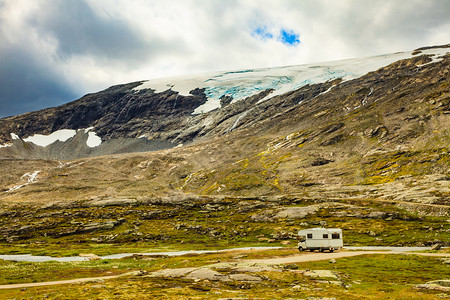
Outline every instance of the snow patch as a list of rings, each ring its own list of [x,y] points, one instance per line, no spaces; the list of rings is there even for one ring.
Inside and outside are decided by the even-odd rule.
[[[90,131],[89,133],[88,131],[88,137],[86,142],[87,146],[92,148],[100,145],[102,141],[100,137],[94,132]]]
[[[417,67],[421,67],[432,64],[438,62],[442,61],[445,55],[449,53],[450,53],[450,48],[436,48],[438,49],[433,49],[421,50],[420,56],[421,55],[431,55],[431,59],[432,59],[430,62],[419,65],[417,65]]]
[[[39,146],[45,147],[57,141],[65,142],[66,141],[71,138],[75,136],[76,132],[76,130],[68,129],[63,129],[54,132],[49,135],[36,134],[27,138],[23,139],[24,141],[33,143]]]
[[[12,143],[7,143],[0,145],[0,148],[3,148],[12,146]]]
[[[10,133],[12,139],[15,140],[19,140],[20,139],[19,136],[14,133]]]

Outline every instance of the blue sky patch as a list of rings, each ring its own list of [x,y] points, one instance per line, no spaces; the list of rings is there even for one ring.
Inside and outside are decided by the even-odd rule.
[[[279,40],[284,44],[291,46],[296,46],[299,44],[300,44],[299,34],[297,34],[293,31],[291,30],[281,29],[280,34]]]
[[[267,27],[263,26],[265,27],[259,27],[254,30],[252,35],[257,37],[263,40],[272,39],[273,39],[274,36],[273,35],[270,31],[268,31]]]
[[[300,44],[299,34],[296,33],[292,30],[282,28],[278,31],[273,28],[275,26],[260,26],[253,30],[252,35],[258,39],[265,41],[274,39],[288,46],[296,46]]]

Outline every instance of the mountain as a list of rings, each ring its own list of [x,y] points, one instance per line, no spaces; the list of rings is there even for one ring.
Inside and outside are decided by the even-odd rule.
[[[69,253],[108,251],[127,252],[150,247],[176,249],[265,245],[270,242],[280,246],[292,243],[298,229],[319,226],[343,228],[346,245],[448,245],[450,184],[450,45],[423,48],[408,52],[335,62],[277,68],[223,72],[137,82],[112,87],[67,104],[0,120],[0,246],[12,253],[28,251],[60,253],[62,248]]]
[[[353,197],[446,205],[450,196],[449,178],[450,112],[449,79],[450,49],[448,45],[422,48],[409,52],[309,65],[215,73],[145,81],[115,86],[64,105],[0,120],[0,162],[5,173],[0,180],[3,192],[0,198],[7,200],[29,199],[80,200],[98,197],[135,197],[186,195],[233,195],[237,196],[298,195],[308,198],[332,198]],[[118,153],[130,153],[122,156],[103,156]],[[433,207],[440,213],[447,207]]]
[[[414,51],[366,58],[306,65],[212,73],[144,81],[114,86],[100,92],[87,95],[78,100],[61,106],[7,118],[0,119],[0,158],[35,158],[68,159],[119,153],[151,151],[166,149],[223,136],[239,129],[264,126],[264,122],[270,122],[275,119],[282,120],[284,114],[313,109],[312,105],[320,100],[324,103],[332,101],[334,106],[349,115],[356,110],[363,111],[388,93],[394,93],[391,97],[404,98],[398,88],[403,89],[403,93],[410,93],[401,86],[403,80],[422,75],[437,68],[445,70],[449,46],[418,49]],[[304,127],[289,126],[285,129],[293,132]],[[308,122],[316,123],[319,118],[308,116]],[[347,93],[345,98],[335,96]]]

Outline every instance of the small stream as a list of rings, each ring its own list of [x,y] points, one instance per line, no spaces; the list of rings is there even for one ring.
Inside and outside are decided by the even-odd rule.
[[[120,259],[126,257],[132,256],[133,254],[149,256],[159,256],[163,255],[168,256],[178,256],[190,254],[216,253],[237,250],[263,250],[278,249],[282,247],[244,247],[242,248],[236,248],[217,250],[198,250],[184,251],[162,252],[140,253],[122,253],[102,256],[98,256],[102,259]],[[73,256],[67,257],[36,256],[29,254],[19,254],[15,255],[0,255],[0,260],[10,260],[28,262],[45,262],[49,261],[64,262],[89,261],[90,257]]]
[[[120,259],[126,257],[132,256],[133,254],[149,256],[159,256],[163,255],[168,256],[177,256],[193,254],[216,253],[237,250],[263,250],[278,249],[282,247],[245,247],[241,248],[234,248],[218,250],[197,250],[185,251],[163,252],[139,253],[122,253],[102,256],[98,256],[102,259]],[[29,254],[20,254],[16,255],[0,255],[0,260],[10,260],[28,262],[45,262],[49,261],[64,262],[89,261],[90,257],[73,256],[69,257],[36,256]],[[351,246],[343,248],[346,250],[361,250],[374,251],[378,250],[383,251],[404,252],[413,251],[420,251],[429,250],[431,247],[396,247],[374,246]]]

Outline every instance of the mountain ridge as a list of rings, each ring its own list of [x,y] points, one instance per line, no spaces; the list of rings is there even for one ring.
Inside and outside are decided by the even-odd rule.
[[[284,109],[294,109],[300,102],[309,100],[329,92],[332,87],[360,78],[365,75],[351,74],[342,70],[333,70],[333,65],[338,65],[343,62],[331,62],[327,67],[320,64],[284,67],[269,69],[258,69],[268,76],[261,78],[249,71],[234,72],[231,78],[222,82],[216,82],[210,87],[204,87],[211,79],[203,80],[211,75],[198,75],[202,80],[188,78],[177,79],[186,91],[175,91],[177,84],[173,84],[169,78],[152,81],[142,81],[114,86],[100,92],[88,94],[77,100],[61,106],[7,118],[0,119],[0,157],[18,158],[23,157],[68,159],[72,158],[126,152],[160,150],[219,136],[240,128],[256,119],[262,120],[261,114],[270,119]],[[42,148],[26,140],[37,134],[48,135],[56,131],[65,129],[77,130],[80,151],[76,152],[69,151],[74,147],[74,141],[70,140],[65,150],[61,150],[61,145],[49,145]],[[430,47],[408,53],[397,53],[393,57],[411,56],[410,60],[415,68],[424,68],[434,60],[439,61],[447,53],[448,46]],[[88,138],[87,132],[82,133],[88,128],[104,142],[113,143],[97,147],[84,146],[81,141]],[[310,69],[317,73],[308,79],[298,82],[292,79],[289,83],[280,83],[279,78],[290,77],[280,71],[292,73],[295,78],[307,79]],[[201,113],[195,111],[209,102],[214,102],[217,107]],[[394,59],[387,55],[370,58],[375,62]],[[345,60],[352,62],[353,69],[360,65],[364,60]],[[229,76],[230,72],[221,72],[211,78]],[[430,51],[441,50],[434,58]],[[20,137],[15,144],[11,134]],[[187,88],[185,82],[192,84],[192,80],[195,85]],[[267,80],[267,85],[259,83]],[[350,80],[345,76],[356,77]],[[212,90],[216,96],[211,98]],[[255,81],[260,87],[254,87]],[[235,95],[244,95],[240,99]],[[324,74],[317,71],[324,69]],[[254,94],[249,95],[248,89]],[[25,149],[33,148],[31,152]]]
[[[339,79],[304,86],[299,89],[258,102],[266,96],[264,91],[211,112],[187,117],[197,122],[183,127],[181,122],[176,123],[175,130],[154,132],[159,135],[193,137],[181,148],[177,142],[150,152],[131,142],[148,140],[135,138],[118,138],[105,141],[99,146],[87,149],[110,148],[88,159],[77,146],[86,143],[90,131],[77,130],[73,138],[42,147],[16,139],[13,146],[0,148],[3,154],[2,167],[12,173],[2,178],[3,194],[2,199],[6,201],[21,199],[44,199],[79,201],[94,198],[113,198],[184,197],[181,195],[227,195],[261,197],[269,195],[296,195],[305,199],[338,198],[378,199],[446,205],[450,196],[449,178],[450,110],[450,54],[433,63],[430,57],[419,53],[412,58],[401,60],[352,80],[343,81]],[[27,177],[23,175],[40,170],[36,181],[16,190],[12,188],[26,183]],[[143,152],[115,155],[121,145],[125,153],[139,150]],[[23,163],[23,167],[17,168],[17,159]],[[134,132],[137,137],[142,133]]]

